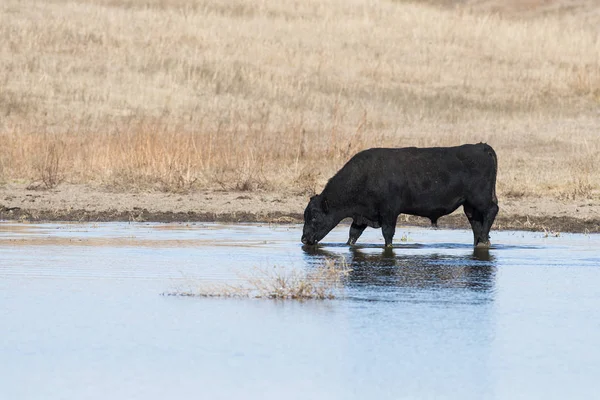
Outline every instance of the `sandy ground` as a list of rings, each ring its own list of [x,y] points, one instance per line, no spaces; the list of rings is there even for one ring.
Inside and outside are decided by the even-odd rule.
[[[302,222],[302,213],[308,201],[308,196],[285,193],[263,192],[231,192],[209,191],[181,194],[152,192],[146,193],[118,193],[82,185],[63,184],[52,190],[28,190],[26,185],[8,184],[0,187],[0,220],[36,221],[145,221],[168,222],[256,222],[285,223]],[[550,198],[529,198],[507,199],[500,198],[500,211],[493,229],[518,230],[535,230],[553,232],[600,232],[600,200],[577,200],[561,201]],[[460,209],[451,215],[440,219],[438,226],[448,228],[468,227],[468,222]],[[429,225],[429,221],[422,218],[401,215],[398,221],[400,225]]]

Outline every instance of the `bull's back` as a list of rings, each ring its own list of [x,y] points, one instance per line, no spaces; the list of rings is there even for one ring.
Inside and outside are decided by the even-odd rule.
[[[400,148],[372,148],[358,153],[347,162],[344,166],[328,183],[324,191],[328,193],[330,198],[343,197],[340,201],[346,203],[356,201],[363,203],[371,203],[375,206],[387,205],[393,207],[401,207],[400,212],[426,216],[430,209],[438,210],[452,208],[457,203],[479,191],[494,190],[496,174],[495,153],[489,145],[480,143],[451,147],[418,148],[414,147]]]

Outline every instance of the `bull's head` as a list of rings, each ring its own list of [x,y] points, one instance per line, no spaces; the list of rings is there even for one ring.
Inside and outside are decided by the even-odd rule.
[[[302,238],[301,240],[303,244],[309,245],[313,245],[317,243],[322,239],[336,226],[339,221],[336,220],[332,212],[330,212],[327,200],[322,195],[318,195],[311,198],[304,212],[304,225]]]

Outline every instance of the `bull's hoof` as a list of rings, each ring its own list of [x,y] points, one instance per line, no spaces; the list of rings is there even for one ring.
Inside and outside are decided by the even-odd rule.
[[[394,258],[395,256],[395,252],[393,247],[391,246],[386,246],[383,248],[382,255],[386,258]]]
[[[480,249],[489,249],[491,246],[491,242],[488,240],[489,241],[479,242],[475,245],[475,248]]]
[[[347,245],[352,246],[356,244],[356,240],[349,239],[346,244]]]

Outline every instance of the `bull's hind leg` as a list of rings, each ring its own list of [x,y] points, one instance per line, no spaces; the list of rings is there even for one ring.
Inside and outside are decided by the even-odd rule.
[[[473,233],[474,237],[474,246],[477,246],[481,239],[483,227],[483,215],[476,209],[469,204],[465,203],[463,206],[464,212],[468,219],[472,228]]]
[[[492,202],[483,212],[467,203],[463,204],[464,211],[471,225],[474,236],[474,246],[479,247],[490,247],[489,232],[499,209],[496,203]]]
[[[483,218],[482,231],[481,233],[482,237],[486,239],[482,245],[486,247],[490,247],[489,234],[492,225],[499,210],[498,206],[494,201],[483,214]],[[477,247],[477,242],[476,245]]]
[[[366,229],[367,225],[365,224],[360,225],[354,222],[353,222],[350,228],[349,234],[349,238],[347,244],[350,245],[354,245],[365,229]]]
[[[385,248],[391,248],[392,246],[393,237],[395,233],[396,224],[397,220],[397,216],[393,217],[390,217],[382,220],[382,232],[385,242]]]

